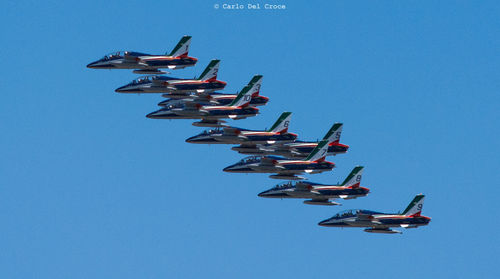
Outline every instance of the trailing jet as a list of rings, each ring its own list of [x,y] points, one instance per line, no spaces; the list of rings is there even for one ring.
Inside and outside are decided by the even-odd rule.
[[[88,68],[101,69],[136,69],[132,72],[139,74],[163,74],[167,73],[158,69],[162,68],[175,69],[181,69],[187,67],[194,66],[198,59],[188,56],[189,47],[191,40],[191,36],[184,36],[170,53],[171,54],[159,55],[154,55],[131,51],[120,51],[109,54],[98,60],[87,65]]]
[[[202,96],[199,97],[195,95],[187,97],[183,95],[179,98],[182,100],[187,100],[200,103],[201,104],[224,105],[227,105],[231,103],[238,94],[226,94],[214,92],[207,95],[206,99]],[[266,105],[270,98],[263,96],[258,95],[251,98],[250,105],[253,106],[261,106]],[[165,107],[170,105],[174,103],[178,103],[179,99],[172,98],[172,96],[168,96],[168,94],[164,94],[168,99],[158,103],[158,106]]]
[[[232,147],[231,149],[242,154],[257,155],[274,155],[281,156],[292,159],[302,159],[308,156],[308,155],[318,144],[318,142],[307,142],[298,140],[290,143],[280,144],[275,143],[273,144],[266,144],[254,146],[247,146],[243,145]],[[323,140],[328,140],[328,151],[327,156],[329,156],[346,153],[349,147],[350,146],[339,143],[343,125],[342,123],[335,123],[323,138]]]
[[[148,118],[157,119],[201,119],[201,121],[192,123],[194,126],[207,127],[218,127],[222,126],[224,122],[223,118],[238,119],[243,119],[248,117],[257,116],[259,109],[249,105],[251,97],[251,87],[246,86],[230,104],[226,106],[204,106],[199,104],[187,102],[187,103],[176,105],[172,105],[168,107],[158,110],[147,115]]]
[[[180,96],[176,96],[172,94],[164,94],[168,99],[157,104],[162,107],[167,107],[171,105],[176,105],[180,103],[191,102],[197,103],[203,105],[228,105],[236,98],[237,94],[226,94],[211,92],[213,93],[194,93],[190,95],[180,94]],[[269,98],[259,95],[260,89],[262,82],[262,75],[255,75],[252,79],[247,86],[252,86],[252,98],[249,105],[254,106],[259,106],[264,105],[268,102]]]
[[[390,234],[402,232],[389,229],[394,227],[411,228],[415,228],[426,225],[430,222],[431,218],[421,215],[425,195],[419,193],[402,213],[383,213],[367,210],[354,209],[343,211],[330,218],[320,222],[318,225],[329,227],[365,227],[365,232],[376,233],[385,233]]]
[[[239,162],[223,169],[225,172],[244,173],[277,173],[274,175],[270,175],[270,178],[281,179],[298,180],[305,179],[295,174],[312,173],[320,173],[326,171],[330,171],[334,168],[335,164],[324,160],[328,149],[328,144],[326,140],[322,140],[310,154],[308,157],[303,160],[292,160],[274,156],[251,156],[243,159]]]
[[[210,144],[236,144],[240,143],[255,148],[255,144],[270,143],[283,143],[292,142],[296,139],[297,135],[292,133],[288,133],[288,128],[291,117],[291,112],[284,112],[269,130],[265,131],[251,130],[233,127],[223,127],[223,129],[206,131],[198,135],[189,138],[185,141],[189,143]]]
[[[174,93],[178,94],[182,93],[185,94],[191,92],[205,93],[223,89],[226,85],[226,82],[217,80],[217,76],[220,60],[212,60],[202,73],[198,79],[183,79],[157,75],[158,76],[145,76],[134,80],[128,84],[118,88],[115,91],[119,93]]]
[[[329,185],[316,183],[305,181],[300,181],[295,183],[287,182],[278,185],[257,195],[260,197],[273,198],[293,198],[310,199],[303,202],[306,204],[317,205],[341,205],[330,200],[339,198],[344,199],[353,199],[366,196],[371,191],[367,188],[360,186],[362,176],[363,168],[362,166],[356,166],[342,184],[338,185]]]

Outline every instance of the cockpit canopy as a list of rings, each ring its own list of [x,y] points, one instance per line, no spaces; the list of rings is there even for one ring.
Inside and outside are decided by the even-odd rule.
[[[136,57],[143,56],[149,56],[149,54],[142,53],[138,52],[130,51],[116,51],[108,54],[103,57],[103,60],[111,60],[120,58],[124,58],[126,56]]]
[[[261,157],[259,156],[250,156],[245,158],[244,158],[241,160],[240,160],[239,164],[245,164],[250,163],[259,162],[261,161]]]
[[[218,127],[217,128],[206,130],[201,133],[201,135],[209,135],[221,133],[223,132],[223,129],[222,129]]]
[[[348,209],[350,210],[345,210],[338,213],[333,217],[351,217],[356,215],[358,211],[357,209]]]
[[[335,215],[334,217],[341,217],[339,218],[346,217],[350,217],[355,216],[359,214],[371,215],[376,214],[384,214],[382,213],[369,210],[357,209],[349,209],[340,212]]]
[[[171,103],[164,107],[162,110],[170,110],[176,108],[184,108],[184,104],[183,104],[179,102],[174,102],[176,103]]]
[[[274,188],[275,189],[290,189],[295,187],[296,186],[296,182],[288,181],[289,182],[284,182],[276,185]]]
[[[142,76],[135,79],[130,83],[133,84],[137,84],[150,83],[152,81],[153,77],[156,77],[153,75],[149,75],[151,76]]]

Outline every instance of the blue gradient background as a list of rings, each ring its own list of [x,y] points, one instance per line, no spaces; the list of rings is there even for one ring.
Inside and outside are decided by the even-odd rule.
[[[497,219],[500,175],[499,145],[499,22],[500,6],[497,1],[310,1],[304,3],[285,1],[286,11],[215,10],[210,1],[4,1],[0,13],[2,46],[0,50],[2,77],[0,111],[0,277],[5,278],[362,278],[495,278],[500,250]],[[333,172],[309,176],[311,181],[325,183],[340,182],[357,163],[366,166],[363,184],[373,191],[367,198],[345,201],[341,207],[307,206],[299,200],[274,200],[258,198],[256,194],[279,183],[263,174],[252,175],[223,173],[221,169],[243,157],[223,146],[188,145],[184,140],[202,130],[185,121],[152,120],[145,118],[162,98],[158,95],[119,95],[112,90],[137,77],[129,71],[90,70],[85,65],[114,50],[132,50],[155,53],[168,52],[185,33],[194,36],[189,54],[200,59],[197,67],[176,71],[171,75],[188,78],[200,73],[212,57],[222,60],[218,78],[228,82],[226,93],[240,90],[255,73],[265,75],[261,93],[272,99],[258,117],[232,123],[238,126],[257,129],[269,127],[282,111],[294,112],[290,129],[304,139],[320,139],[334,121],[345,123],[341,142],[351,146],[348,154],[329,158],[338,165]],[[427,194],[423,214],[433,217],[431,225],[397,235],[366,234],[360,229],[320,228],[316,223],[346,208],[363,208],[381,211],[401,211],[417,192]]]

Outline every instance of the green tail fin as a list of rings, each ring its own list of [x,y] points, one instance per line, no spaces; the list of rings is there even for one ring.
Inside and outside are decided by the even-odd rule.
[[[176,57],[181,56],[187,56],[189,51],[189,47],[191,40],[192,37],[190,36],[183,36],[181,39],[171,52],[168,54],[167,55]]]
[[[198,79],[199,80],[207,80],[216,79],[218,71],[220,60],[212,60],[205,69]]]
[[[328,142],[327,140],[323,140],[318,143],[318,144],[311,152],[307,158],[306,157],[305,161],[315,161],[325,157],[328,151]]]
[[[362,178],[362,174],[364,167],[362,166],[356,166],[347,177],[341,185],[342,186],[349,186],[358,187],[360,186],[360,182]]]
[[[283,112],[276,122],[273,125],[268,131],[269,132],[277,132],[275,133],[282,132],[287,132],[292,113],[290,112]]]
[[[251,87],[252,86],[245,86],[239,93],[236,97],[228,106],[242,106],[246,104],[250,103],[252,95],[250,91]]]
[[[403,211],[402,215],[410,216],[413,215],[420,215],[421,212],[423,207],[424,199],[425,195],[421,194],[417,195],[415,197],[410,203],[407,208]]]
[[[330,129],[324,137],[323,139],[326,140],[328,140],[329,143],[334,142],[339,142],[342,130],[343,124],[341,123],[335,123]]]

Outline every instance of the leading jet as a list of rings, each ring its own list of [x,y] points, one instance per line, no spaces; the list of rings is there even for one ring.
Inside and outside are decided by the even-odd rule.
[[[162,68],[166,68],[174,70],[196,65],[197,60],[196,58],[188,56],[190,41],[191,43],[191,36],[184,36],[181,39],[171,52],[164,55],[154,55],[131,51],[120,51],[109,54],[98,60],[87,65],[88,68],[101,69],[136,69],[132,72],[139,74],[164,74],[167,72],[159,70]]]
[[[320,173],[326,171],[330,171],[334,168],[335,164],[324,160],[328,149],[328,143],[326,140],[322,140],[310,154],[308,157],[303,160],[292,160],[274,156],[251,156],[243,159],[239,162],[223,169],[225,172],[242,173],[275,173],[275,175],[269,175],[270,178],[278,179],[301,180],[305,178],[295,175],[297,174],[310,173]]]
[[[158,106],[165,107],[172,105],[183,104],[187,102],[192,102],[197,103],[203,105],[228,105],[236,98],[237,94],[225,94],[213,92],[211,93],[195,93],[188,95],[182,94],[178,95],[168,94],[164,94],[163,97],[169,98],[167,99],[159,103],[158,102]],[[252,87],[252,98],[249,105],[252,106],[260,106],[264,105],[268,102],[269,98],[259,95],[263,77],[262,75],[255,75],[247,85]]]
[[[340,205],[340,203],[334,202],[331,200],[340,198],[343,199],[353,199],[366,196],[371,191],[367,188],[359,186],[360,184],[364,167],[360,166],[356,166],[351,172],[341,185],[334,185],[322,184],[305,181],[301,181],[294,183],[290,181],[278,185],[257,195],[260,197],[271,198],[292,198],[309,199],[304,201],[305,204],[316,205]]]
[[[148,118],[157,119],[201,119],[201,121],[192,123],[194,126],[205,127],[219,127],[224,125],[224,118],[235,119],[235,120],[255,116],[258,114],[259,109],[249,105],[252,93],[252,87],[246,86],[230,104],[226,106],[205,106],[195,103],[187,102],[183,104],[174,105],[158,110],[147,115]]]
[[[232,147],[231,149],[241,154],[256,155],[276,155],[291,159],[302,159],[307,157],[310,153],[318,144],[318,142],[310,142],[297,140],[293,142],[282,144],[276,143],[272,144],[270,143],[253,146],[241,145]],[[342,123],[334,123],[333,125],[322,139],[328,141],[328,151],[327,156],[329,156],[346,153],[349,147],[348,145],[339,143],[343,125]]]
[[[212,60],[202,73],[199,78],[191,79],[182,79],[159,75],[153,76],[145,76],[134,80],[128,84],[118,88],[115,91],[119,93],[167,93],[186,94],[190,92],[195,92],[199,93],[212,92],[217,90],[221,90],[225,87],[227,83],[222,81],[217,80],[217,76],[220,60]]]
[[[365,232],[374,233],[383,233],[388,234],[401,233],[403,232],[390,229],[396,227],[409,228],[416,228],[420,226],[428,225],[431,219],[430,217],[422,216],[421,213],[423,206],[425,196],[422,194],[418,194],[411,202],[405,210],[401,213],[384,213],[367,210],[355,209],[343,211],[330,218],[320,222],[318,225],[329,227],[365,227]]]
[[[246,146],[255,147],[256,144],[271,143],[282,143],[293,142],[297,137],[297,135],[292,133],[288,133],[288,129],[292,112],[284,112],[269,130],[251,130],[234,127],[224,127],[218,130],[212,130],[206,131],[198,135],[189,138],[185,141],[189,143],[208,144],[243,144]]]

